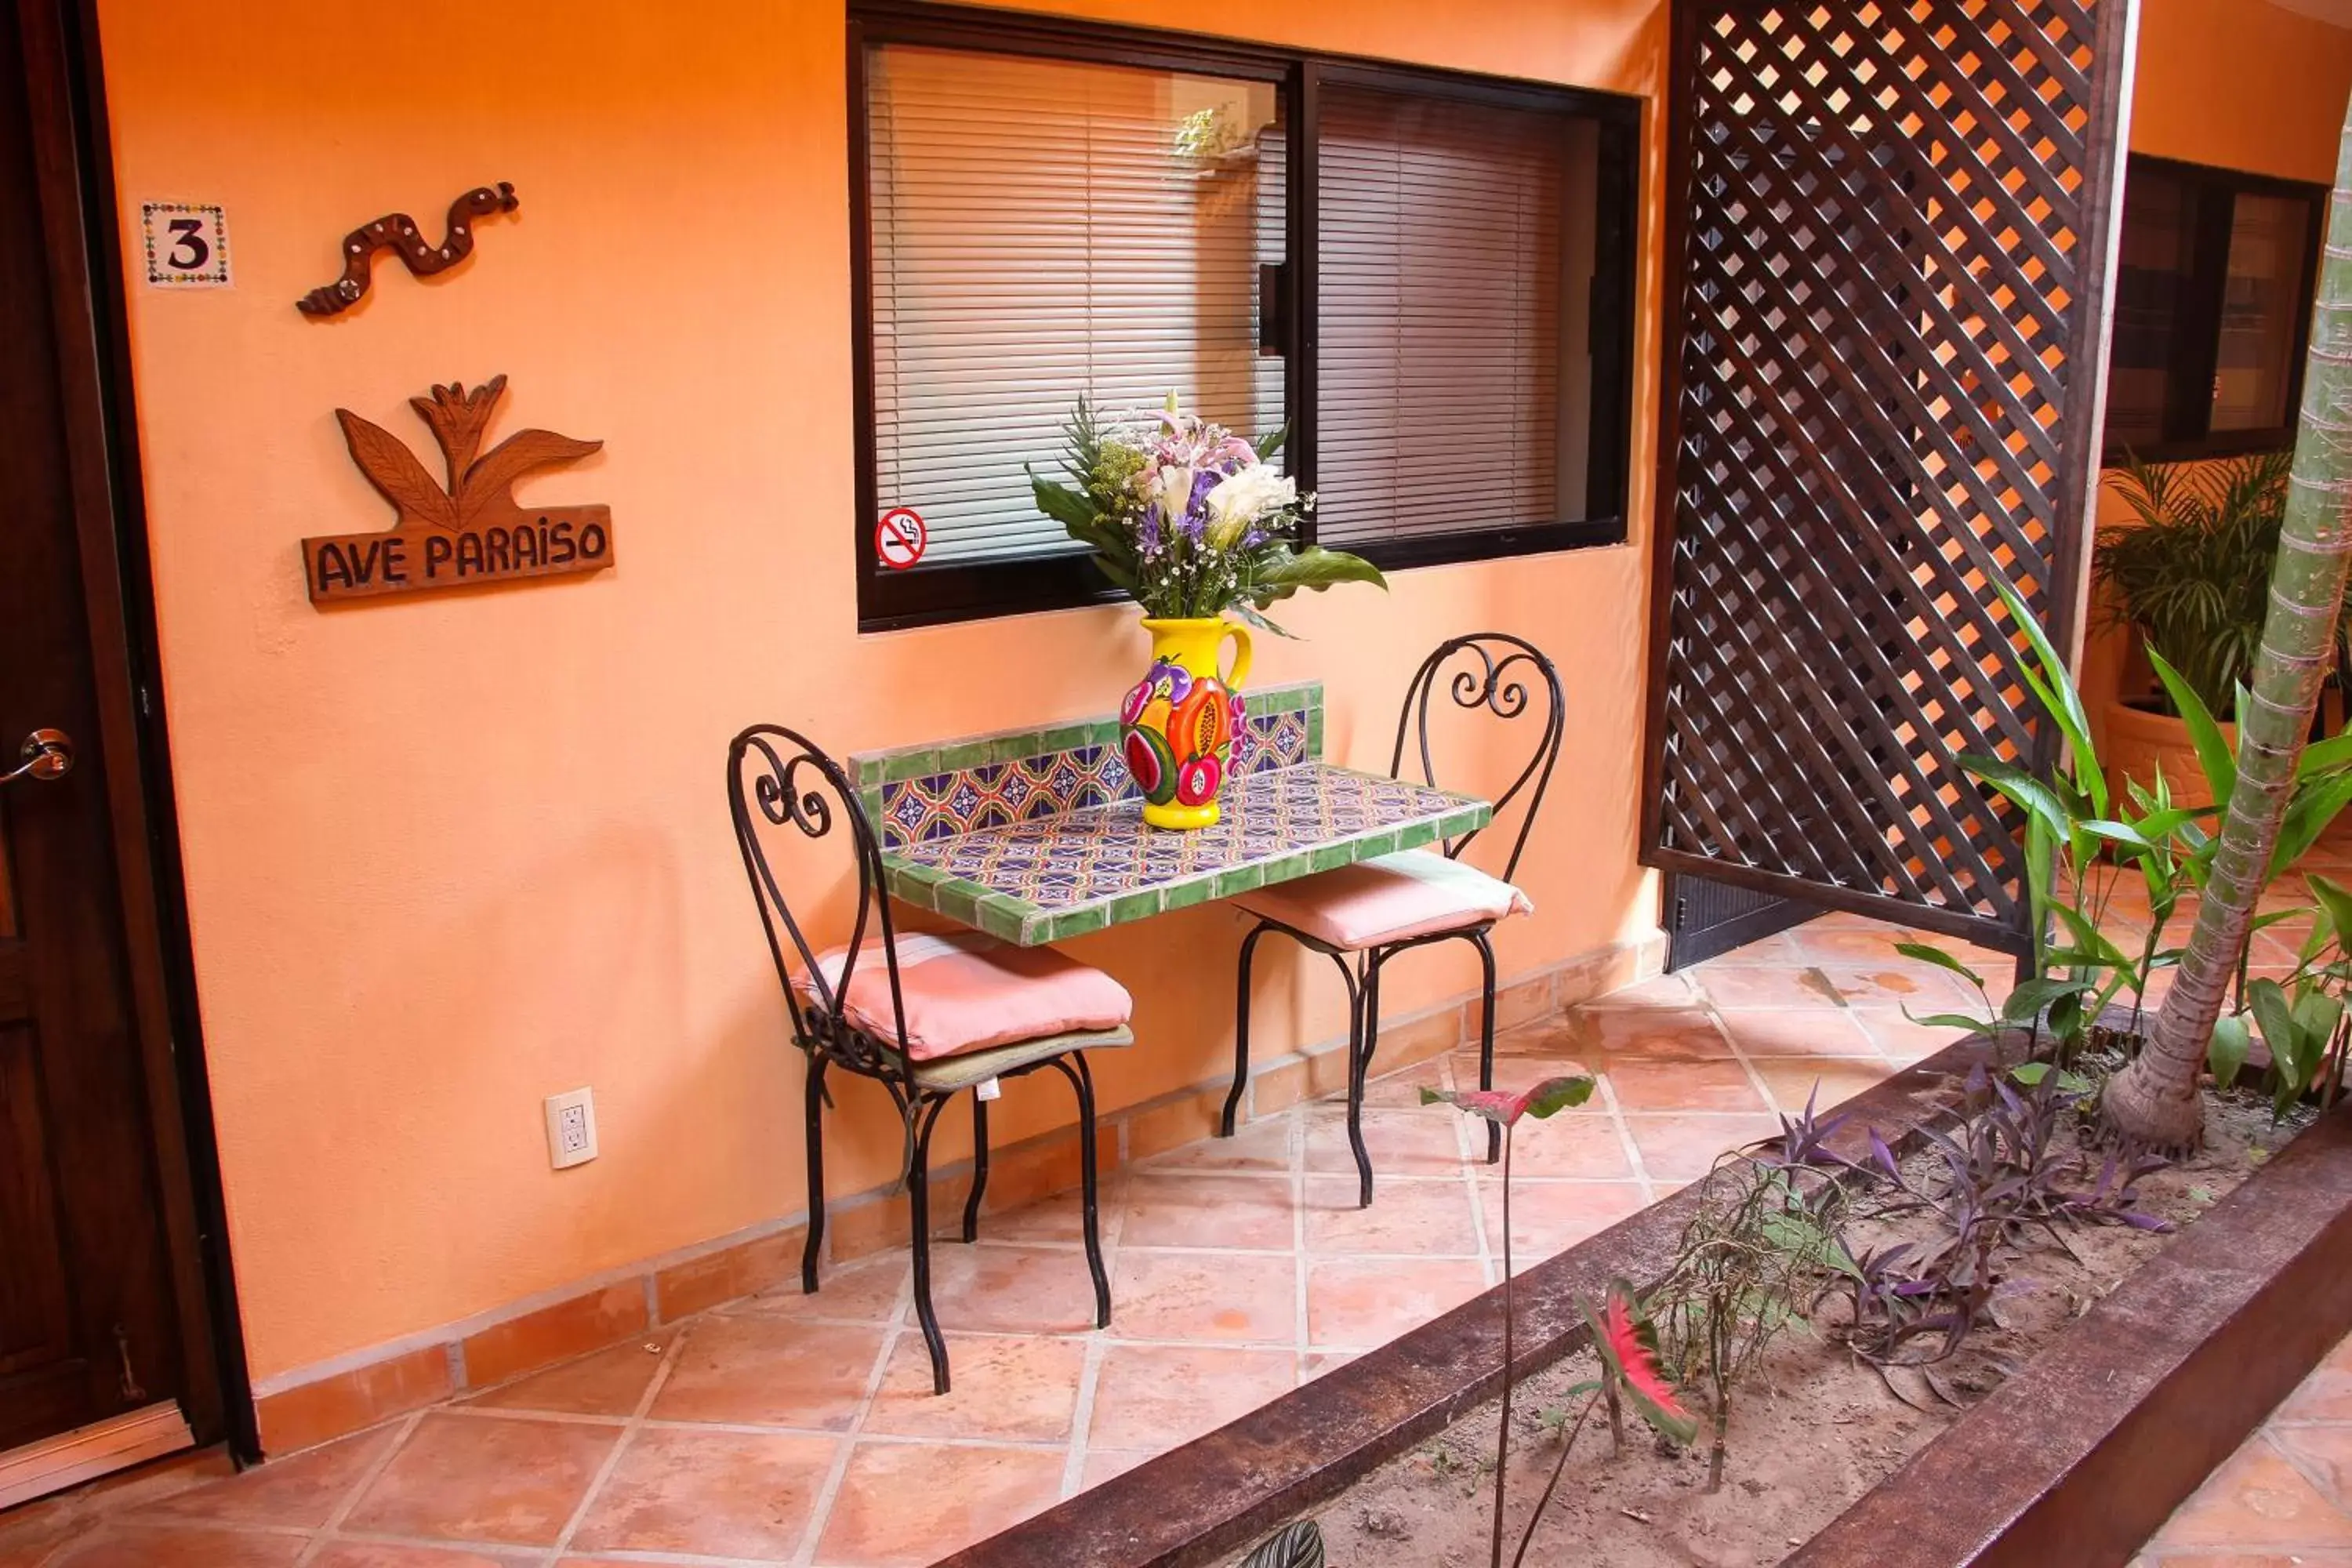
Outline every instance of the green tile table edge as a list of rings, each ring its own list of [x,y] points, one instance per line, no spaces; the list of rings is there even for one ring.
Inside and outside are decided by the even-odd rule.
[[[1022,946],[1043,945],[1397,851],[1413,848],[1485,827],[1493,816],[1491,803],[1439,790],[1461,803],[1450,811],[1309,845],[1289,847],[1273,857],[1171,879],[1143,889],[1082,902],[1048,908],[906,859],[886,850],[882,857],[887,888],[892,896]],[[1317,763],[1330,772],[1378,777]]]
[[[847,760],[850,781],[862,795],[885,784],[997,762],[1015,761],[1082,747],[1111,745],[1118,741],[1119,723],[1114,713],[1081,720],[855,752]],[[1320,757],[1322,681],[1309,680],[1261,688],[1245,688],[1242,695],[1254,712],[1270,714],[1303,710],[1309,711],[1310,755]]]

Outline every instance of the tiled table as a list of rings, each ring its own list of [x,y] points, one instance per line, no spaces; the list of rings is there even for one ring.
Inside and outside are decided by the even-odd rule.
[[[1321,685],[1306,683],[1244,692],[1246,715],[1223,797],[1223,821],[1209,829],[1181,832],[1148,827],[1119,750],[1118,721],[1110,717],[1040,731],[1007,731],[949,743],[860,754],[851,759],[853,776],[881,839],[885,875],[893,896],[1021,945],[1039,945],[1472,831],[1492,816],[1487,801],[1324,763]]]

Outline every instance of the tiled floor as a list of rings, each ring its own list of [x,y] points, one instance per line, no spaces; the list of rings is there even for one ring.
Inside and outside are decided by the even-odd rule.
[[[2265,1425],[2172,1516],[2132,1568],[2352,1568],[2352,1339],[2347,1339],[2271,1416]]]
[[[1417,1087],[1476,1071],[1474,1056],[1429,1061],[1374,1083],[1365,1122],[1380,1184],[1372,1208],[1359,1211],[1340,1108],[1319,1103],[1149,1161],[1111,1179],[1103,1205],[1115,1317],[1095,1332],[1074,1195],[987,1219],[978,1246],[937,1245],[935,1298],[954,1356],[955,1393],[935,1399],[910,1312],[905,1249],[834,1269],[814,1298],[789,1289],[722,1306],[667,1331],[229,1479],[153,1478],[0,1517],[0,1568],[147,1568],[167,1564],[310,1564],[316,1568],[476,1568],[637,1563],[924,1564],[1214,1426],[1461,1302],[1499,1279],[1499,1189],[1457,1112],[1417,1104]],[[1895,956],[1888,927],[1831,917],[1678,977],[1657,980],[1501,1037],[1498,1079],[1507,1087],[1581,1066],[1603,1076],[1591,1105],[1522,1131],[1513,1221],[1519,1261],[1552,1254],[1701,1174],[1723,1149],[1769,1132],[1819,1085],[1827,1105],[1946,1043],[1901,1012],[1947,1010],[1969,999],[1951,975]]]

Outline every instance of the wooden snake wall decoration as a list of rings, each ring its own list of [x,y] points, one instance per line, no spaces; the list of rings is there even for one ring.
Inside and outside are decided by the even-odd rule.
[[[516,210],[520,203],[510,184],[502,181],[495,187],[478,187],[455,199],[448,210],[446,237],[437,248],[427,243],[408,214],[393,213],[352,231],[343,240],[343,275],[338,282],[313,289],[297,303],[299,310],[313,318],[331,317],[358,302],[371,287],[373,253],[381,247],[394,248],[415,276],[425,277],[439,273],[464,259],[474,247],[473,218]]]

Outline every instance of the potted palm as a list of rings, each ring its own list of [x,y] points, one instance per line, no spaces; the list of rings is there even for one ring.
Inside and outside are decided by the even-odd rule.
[[[2106,622],[2129,627],[2140,643],[2173,669],[2216,716],[2235,713],[2237,688],[2245,680],[2261,637],[2287,491],[2290,453],[2277,451],[2210,463],[2157,465],[2133,458],[2108,475],[2108,483],[2128,510],[2128,518],[2100,531],[2094,559]],[[2160,687],[2121,694],[2105,714],[2106,753],[2116,792],[2126,776],[2149,784],[2159,768],[2182,804],[2203,805],[2200,773],[2187,727]],[[2234,727],[2224,724],[2224,733],[2234,746]]]

